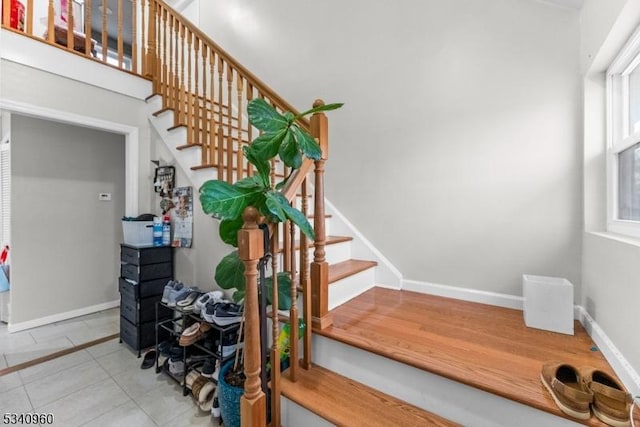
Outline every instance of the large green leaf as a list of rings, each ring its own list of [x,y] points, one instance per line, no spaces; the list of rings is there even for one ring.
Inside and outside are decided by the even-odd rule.
[[[278,310],[289,310],[292,304],[291,293],[291,277],[289,273],[285,272],[280,272],[277,274],[278,298]],[[267,277],[265,281],[267,295],[267,300],[268,304],[272,304],[273,286],[273,277]]]
[[[240,259],[237,250],[225,256],[218,265],[215,272],[215,280],[218,285],[219,286],[224,289],[230,289],[235,288],[239,291],[245,292],[246,287],[245,282],[245,268],[244,264]]]
[[[288,127],[274,133],[274,132],[265,133],[254,140],[251,144],[252,150],[255,154],[257,158],[264,161],[272,159],[277,154],[281,144],[287,135],[290,134]]]
[[[288,219],[289,219],[297,225],[304,234],[312,240],[315,240],[314,230],[302,212],[291,206],[285,197],[280,193],[272,190],[264,194],[266,198],[269,206],[273,206],[273,210],[271,207],[269,209],[273,214],[277,216],[274,210],[282,210]]]
[[[237,238],[238,234],[238,230],[241,229],[244,223],[242,216],[240,216],[234,219],[226,219],[221,221],[219,227],[219,234],[221,238],[224,242],[237,248],[238,246],[238,242]]]
[[[287,132],[287,134],[280,147],[279,154],[280,157],[286,166],[296,169],[300,168],[302,162],[302,158],[295,141],[291,132]]]
[[[341,103],[333,103],[331,104],[324,105],[317,107],[315,107],[302,113],[296,116],[296,118],[300,118],[313,113],[334,110],[340,108],[345,104]]]
[[[267,132],[275,132],[283,129],[289,126],[289,122],[286,117],[280,114],[270,105],[264,99],[255,99],[250,101],[247,108],[249,119],[252,125],[261,130]]]
[[[300,128],[296,125],[291,126],[291,130],[296,138],[297,139],[298,147],[306,157],[310,158],[314,160],[318,160],[322,157],[322,152],[318,144],[313,137],[304,130]]]
[[[287,218],[286,213],[281,203],[282,203],[278,196],[281,196],[280,193],[274,191],[270,191],[265,193],[266,201],[266,206],[268,209],[270,214],[281,222],[285,222]],[[286,201],[287,200],[282,197]]]
[[[254,175],[255,176],[248,177],[236,182],[234,185],[235,187],[243,189],[264,189],[265,187],[260,176]]]
[[[202,206],[204,212],[222,220],[238,218],[251,201],[256,199],[264,190],[260,188],[249,189],[236,187],[224,181],[215,180],[211,180],[204,183],[200,189],[200,199]]]
[[[264,187],[269,187],[270,183],[270,175],[271,169],[270,162],[260,157],[255,151],[252,145],[243,147],[244,153],[245,156],[250,163],[255,166],[259,176],[263,183]]]
[[[246,292],[243,290],[236,290],[232,296],[232,298],[235,303],[239,303],[244,299],[245,295]]]

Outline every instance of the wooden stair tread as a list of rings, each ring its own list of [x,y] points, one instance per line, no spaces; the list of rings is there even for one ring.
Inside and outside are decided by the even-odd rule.
[[[331,284],[342,279],[366,270],[373,267],[377,266],[377,262],[373,261],[359,260],[353,259],[334,264],[329,265],[329,284]]]
[[[540,381],[541,365],[548,360],[559,360],[578,366],[592,366],[616,376],[600,351],[593,351],[594,343],[579,322],[575,321],[575,334],[572,336],[525,327],[522,311],[407,291],[402,291],[375,287],[332,310],[333,325],[313,332],[321,335],[396,361],[558,416],[571,419],[560,411]],[[604,426],[595,416],[584,423],[591,426]]]
[[[414,426],[455,426],[459,425],[432,413],[426,411],[338,374],[318,366],[314,365],[310,370],[298,369],[298,380],[294,383],[289,380],[289,370],[285,371],[282,376],[281,386],[282,394],[293,401],[332,423],[341,426],[386,427],[392,425],[407,427]]]
[[[351,241],[354,239],[350,236],[327,236],[325,243],[325,245],[331,245]],[[295,245],[295,249],[298,250],[300,249],[300,241],[296,239]],[[307,247],[310,248],[314,247],[314,242],[309,240],[307,242]],[[280,242],[278,251],[275,253],[282,253],[283,251],[282,242]]]

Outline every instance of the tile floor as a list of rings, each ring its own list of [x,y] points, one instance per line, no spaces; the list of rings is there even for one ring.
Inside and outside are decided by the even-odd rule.
[[[15,333],[8,333],[6,323],[0,323],[0,368],[11,366],[100,338],[114,334],[119,332],[119,308],[111,309]]]
[[[38,365],[0,377],[0,414],[12,412],[53,413],[54,425],[67,427],[76,426],[111,426],[126,427],[167,426],[171,427],[217,425],[208,414],[200,411],[190,396],[183,396],[177,383],[164,374],[156,374],[154,369],[140,370],[141,360],[128,346],[115,339]],[[5,361],[0,359],[0,368],[6,367]]]

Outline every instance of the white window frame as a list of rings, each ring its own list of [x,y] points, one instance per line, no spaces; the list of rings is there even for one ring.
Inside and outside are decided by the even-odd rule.
[[[617,56],[612,62],[606,74],[607,96],[607,148],[606,152],[607,198],[607,231],[640,238],[640,221],[619,219],[618,193],[619,173],[619,164],[618,155],[626,149],[640,142],[640,129],[629,132],[629,74],[640,66],[640,28],[638,28],[620,51]]]

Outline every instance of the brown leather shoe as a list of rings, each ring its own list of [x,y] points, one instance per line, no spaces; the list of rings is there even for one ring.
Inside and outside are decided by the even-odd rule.
[[[583,420],[587,420],[591,417],[590,408],[590,404],[593,399],[593,393],[587,389],[585,384],[582,380],[578,369],[568,364],[555,361],[551,361],[543,364],[541,375],[541,379],[542,383],[549,392],[557,405],[562,412],[572,417]]]
[[[594,397],[592,405],[593,412],[597,418],[608,425],[616,427],[627,427],[631,425],[629,417],[630,409],[630,405],[632,401],[631,396],[626,390],[622,383],[611,375],[603,371],[590,367],[585,367],[580,370],[580,374],[584,383],[586,388],[592,392]]]

